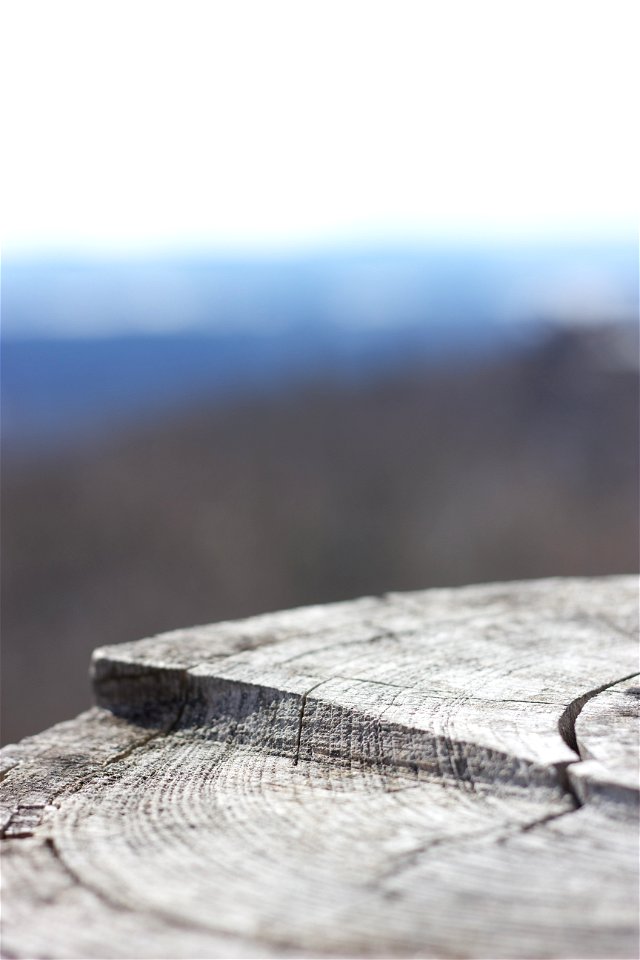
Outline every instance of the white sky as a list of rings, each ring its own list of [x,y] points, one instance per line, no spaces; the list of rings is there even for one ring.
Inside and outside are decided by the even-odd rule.
[[[270,247],[353,237],[471,236],[618,231],[635,227],[639,157],[637,126],[637,5],[625,0],[468,0],[291,0],[150,0],[5,0],[3,23],[3,234],[5,250],[42,248],[127,249],[181,246]]]

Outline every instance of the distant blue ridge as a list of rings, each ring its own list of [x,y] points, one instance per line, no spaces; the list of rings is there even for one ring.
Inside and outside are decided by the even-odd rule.
[[[554,301],[566,317],[568,311],[608,320],[637,313],[638,265],[634,244],[601,242],[583,243],[333,250],[287,258],[231,258],[169,255],[155,258],[91,259],[61,257],[4,259],[2,270],[2,432],[6,451],[33,450],[74,440],[190,405],[222,402],[315,380],[358,382],[412,363],[436,364],[513,348],[537,331],[530,319],[554,313]]]
[[[337,329],[316,325],[273,333],[188,333],[165,335],[137,335],[96,338],[6,338],[2,343],[2,432],[6,449],[26,450],[77,439],[97,431],[121,426],[190,405],[221,402],[319,380],[356,384],[415,362],[437,364],[453,359],[474,358],[513,346],[517,342],[505,335],[505,327],[487,322],[377,329]]]

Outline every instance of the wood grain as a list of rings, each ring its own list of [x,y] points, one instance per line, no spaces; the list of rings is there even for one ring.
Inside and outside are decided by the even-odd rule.
[[[400,594],[272,614],[243,621],[195,628],[95,651],[92,668],[98,707],[4,751],[3,950],[7,957],[242,957],[304,956],[537,957],[636,957],[638,950],[638,789],[637,766],[638,583],[634,577],[563,579]]]

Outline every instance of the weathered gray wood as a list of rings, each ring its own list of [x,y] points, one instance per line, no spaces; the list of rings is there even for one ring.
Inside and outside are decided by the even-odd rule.
[[[554,580],[429,591],[297,610],[188,630],[96,651],[92,668],[99,707],[2,752],[6,769],[1,787],[5,814],[3,951],[14,957],[255,957],[327,955],[453,957],[633,957],[637,955],[638,831],[637,727],[632,726],[638,684],[638,588],[634,577],[594,580]]]

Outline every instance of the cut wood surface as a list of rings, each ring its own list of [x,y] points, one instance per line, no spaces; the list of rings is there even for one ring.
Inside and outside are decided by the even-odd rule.
[[[92,672],[98,707],[3,751],[3,955],[8,957],[145,958],[321,956],[388,956],[502,958],[609,958],[638,956],[638,580],[630,577],[509,583],[401,594],[276,613],[237,622],[192,628],[95,651]]]

